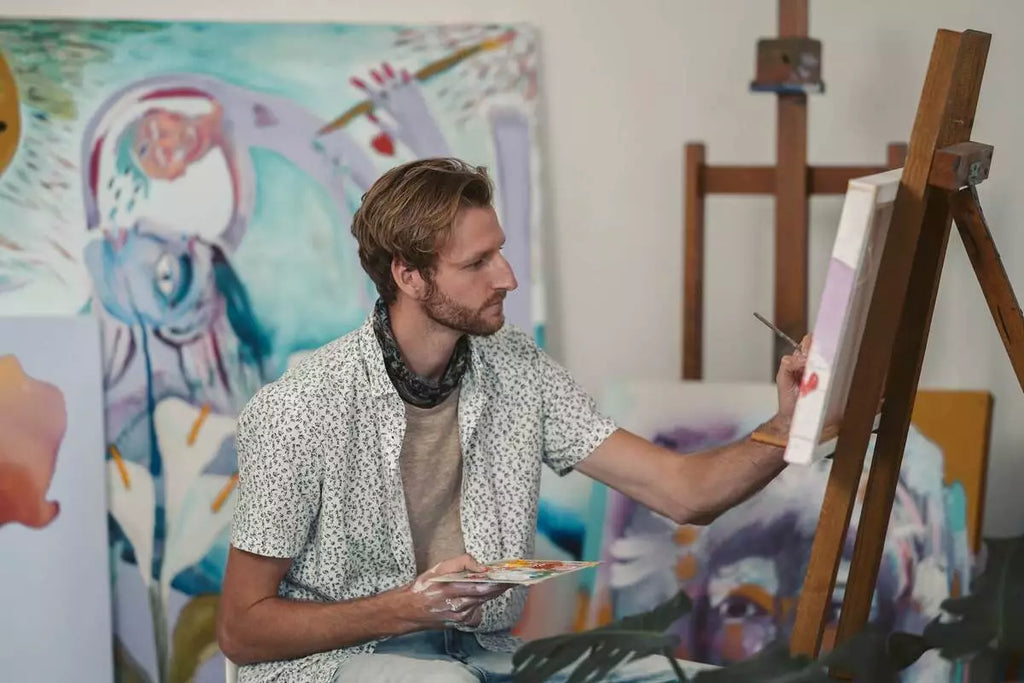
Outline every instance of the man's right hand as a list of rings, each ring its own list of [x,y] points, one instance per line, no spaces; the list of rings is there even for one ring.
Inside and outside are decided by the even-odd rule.
[[[481,623],[483,604],[499,596],[515,585],[506,583],[430,582],[431,577],[467,570],[484,571],[484,567],[467,554],[444,561],[417,577],[413,582],[394,593],[396,615],[414,631],[442,628],[458,625],[473,627]]]

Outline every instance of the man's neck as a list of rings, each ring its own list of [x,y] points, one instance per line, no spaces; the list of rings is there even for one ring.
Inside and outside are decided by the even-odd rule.
[[[460,333],[440,325],[429,318],[415,303],[400,299],[391,304],[388,311],[393,336],[398,345],[403,360],[410,370],[421,377],[435,381],[439,379],[448,365],[459,337]]]

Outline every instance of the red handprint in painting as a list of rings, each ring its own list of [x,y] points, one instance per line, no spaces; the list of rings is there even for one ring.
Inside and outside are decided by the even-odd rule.
[[[49,525],[59,513],[59,502],[44,499],[54,472],[58,450],[65,434],[67,419],[65,401],[62,393],[56,386],[27,376],[15,355],[0,356],[0,526],[13,522],[19,522],[30,528],[43,528]]]
[[[405,144],[416,158],[450,156],[451,150],[427,101],[418,79],[405,69],[396,69],[386,62],[378,69],[370,70],[372,85],[358,77],[351,77],[350,82],[368,96],[373,107],[367,116],[381,131],[370,143],[383,156],[394,156],[396,141]]]

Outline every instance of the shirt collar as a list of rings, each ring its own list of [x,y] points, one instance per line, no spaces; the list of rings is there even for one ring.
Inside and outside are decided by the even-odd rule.
[[[384,398],[392,395],[397,398],[398,394],[388,375],[384,364],[383,353],[376,338],[373,326],[373,318],[371,313],[364,322],[360,329],[358,334],[363,363],[366,369],[371,395],[375,399]]]

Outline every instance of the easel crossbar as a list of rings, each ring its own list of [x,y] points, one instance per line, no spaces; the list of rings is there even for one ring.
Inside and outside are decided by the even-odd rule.
[[[682,377],[691,380],[702,379],[703,370],[703,336],[705,232],[705,198],[709,195],[773,195],[777,204],[805,205],[809,196],[845,193],[849,180],[901,167],[905,161],[907,146],[901,142],[888,144],[886,165],[838,166],[833,165],[807,166],[786,171],[780,166],[736,165],[712,165],[706,163],[706,145],[694,141],[685,145],[684,156],[685,201],[684,214],[684,274],[682,307],[683,333],[681,361]],[[806,328],[807,301],[805,267],[797,267],[795,271],[777,257],[775,267],[776,322],[790,335],[799,337]],[[798,226],[797,234],[785,244],[784,255],[799,251],[793,263],[799,266],[806,259],[807,227],[803,212],[783,211],[781,218],[785,224]],[[776,367],[780,349],[776,348],[772,368]],[[793,189],[794,182],[802,187]],[[802,174],[805,182],[798,182]],[[780,178],[789,180],[780,184]]]

